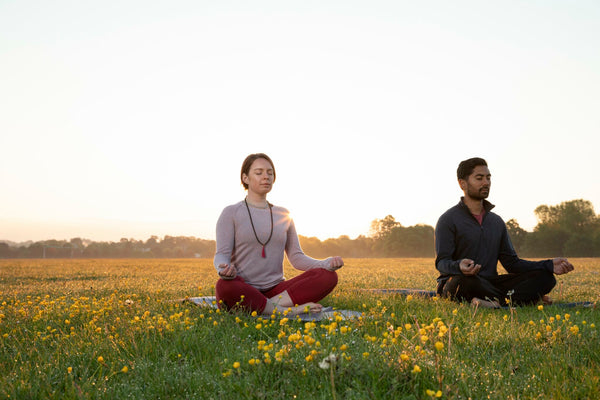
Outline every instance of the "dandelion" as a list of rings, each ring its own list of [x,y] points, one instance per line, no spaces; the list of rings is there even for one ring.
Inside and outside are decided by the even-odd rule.
[[[104,358],[101,356],[100,355],[97,359],[98,362],[100,363],[104,363]]]
[[[542,311],[544,307],[542,306],[544,305],[538,305],[537,309],[541,311]]]
[[[330,369],[332,365],[335,365],[338,359],[336,355],[332,353],[331,353],[326,357],[320,362],[319,361],[319,366],[320,368],[325,370]]]
[[[122,373],[127,373],[129,370],[127,366],[123,366],[123,368],[121,370]]]
[[[240,363],[236,361],[236,362],[233,363],[233,368],[236,369],[240,368]]]

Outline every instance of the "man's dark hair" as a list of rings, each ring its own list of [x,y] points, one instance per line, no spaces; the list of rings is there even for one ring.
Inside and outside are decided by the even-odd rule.
[[[472,173],[476,166],[488,166],[486,161],[483,158],[475,157],[462,161],[459,165],[457,171],[457,175],[458,179],[467,180]]]

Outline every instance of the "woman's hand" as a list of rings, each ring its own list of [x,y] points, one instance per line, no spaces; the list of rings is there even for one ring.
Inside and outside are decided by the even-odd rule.
[[[222,264],[220,264],[218,273],[221,278],[226,280],[230,280],[234,279],[237,275],[237,271],[234,265]]]
[[[344,263],[341,257],[337,256],[333,257],[331,257],[330,262],[330,264],[328,270],[333,271],[334,271],[340,268],[344,265]]]

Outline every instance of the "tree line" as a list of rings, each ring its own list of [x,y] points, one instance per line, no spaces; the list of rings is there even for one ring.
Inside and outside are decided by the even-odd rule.
[[[579,199],[561,203],[554,206],[540,205],[534,210],[538,223],[531,233],[522,229],[514,218],[506,222],[509,235],[518,254],[522,257],[553,257],[557,256],[578,257],[600,257],[600,217],[595,214],[592,203],[586,200]],[[215,252],[216,241],[182,236],[166,236],[161,239],[154,235],[145,241],[124,238],[117,242],[96,242],[75,237],[69,241],[50,240],[18,245],[0,243],[0,258],[188,258],[193,257],[212,258]],[[372,221],[369,235],[352,239],[345,235],[322,241],[315,237],[299,236],[300,243],[305,253],[317,259],[335,255],[351,258],[399,257],[434,257],[434,227],[422,224],[406,227],[389,215],[383,218]]]

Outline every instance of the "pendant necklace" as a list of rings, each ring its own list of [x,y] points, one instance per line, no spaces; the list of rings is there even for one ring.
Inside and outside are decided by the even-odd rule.
[[[267,202],[268,207],[270,211],[271,224],[271,228],[269,237],[265,243],[261,242],[256,232],[253,222],[250,210],[248,204],[247,199],[244,199],[245,204],[247,209],[251,224],[255,237],[258,242],[258,243],[262,245],[262,258],[266,258],[265,247],[269,242],[271,239],[273,232],[273,217],[272,206],[271,204]]]

